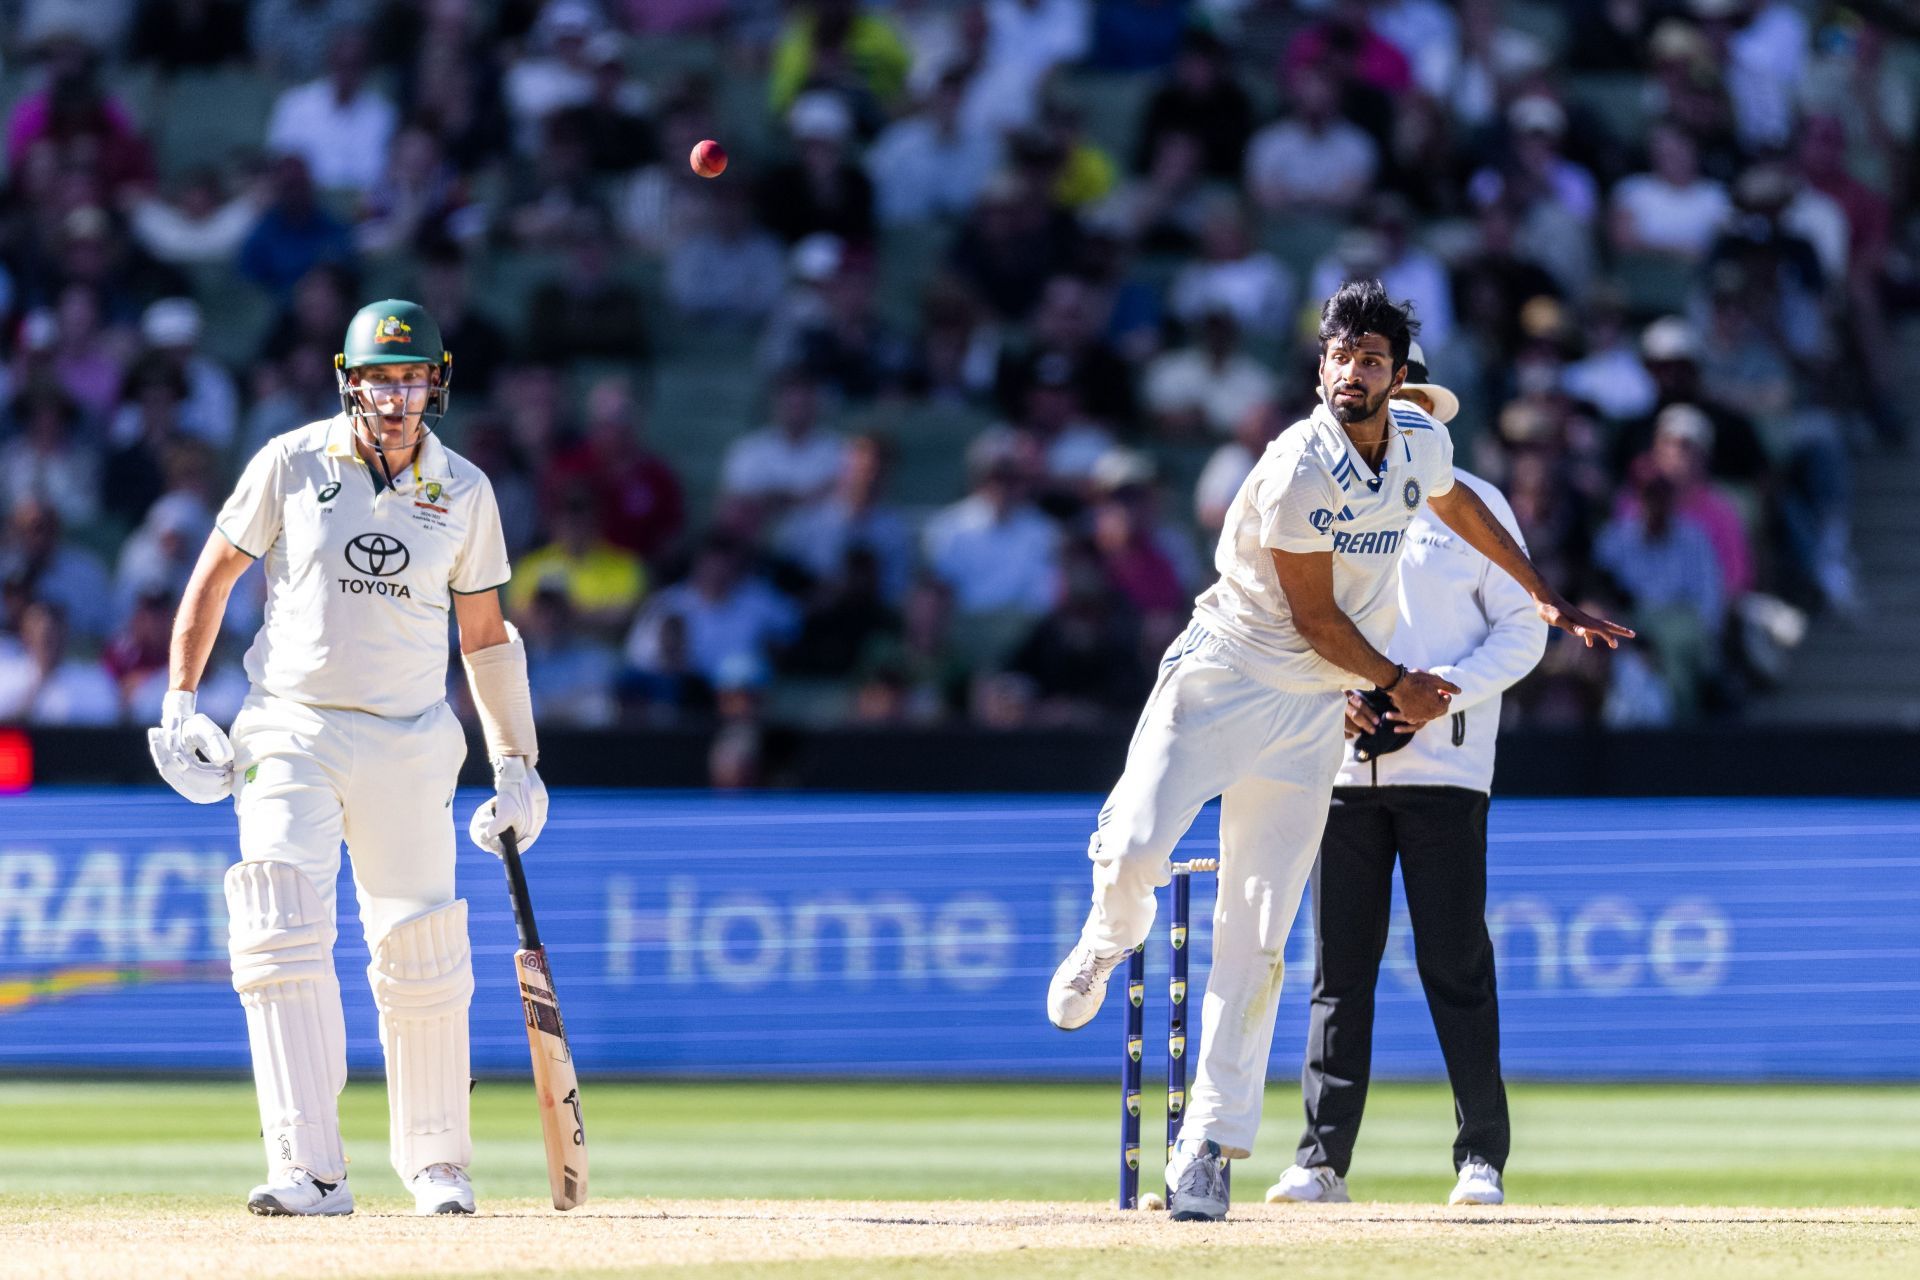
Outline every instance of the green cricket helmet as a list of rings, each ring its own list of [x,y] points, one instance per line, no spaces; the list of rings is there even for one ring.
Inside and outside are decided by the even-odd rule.
[[[341,352],[335,355],[336,379],[344,411],[353,419],[365,412],[356,403],[348,386],[349,371],[371,365],[425,363],[438,371],[438,378],[429,394],[422,416],[422,429],[431,429],[444,415],[449,404],[452,356],[444,347],[438,325],[424,308],[410,300],[388,299],[362,306],[349,321]]]

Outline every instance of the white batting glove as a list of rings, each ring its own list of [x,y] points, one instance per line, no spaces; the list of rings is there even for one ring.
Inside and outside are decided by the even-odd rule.
[[[505,852],[499,836],[510,829],[516,833],[518,846],[523,850],[532,845],[544,826],[549,808],[548,792],[535,770],[520,756],[509,756],[494,761],[495,797],[482,804],[474,813],[469,830],[470,837],[477,846],[499,857]]]
[[[229,738],[211,718],[195,711],[196,697],[193,691],[173,690],[164,694],[160,727],[148,730],[149,751],[162,778],[177,792],[195,804],[211,804],[228,797],[233,790],[234,752]]]

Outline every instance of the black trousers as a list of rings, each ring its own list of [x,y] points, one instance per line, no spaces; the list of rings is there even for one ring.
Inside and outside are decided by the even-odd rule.
[[[1511,1148],[1508,1106],[1499,1064],[1499,1031],[1494,954],[1485,919],[1487,794],[1456,787],[1400,785],[1337,789],[1312,879],[1316,961],[1309,1035],[1302,1080],[1306,1122],[1296,1161],[1303,1167],[1326,1165],[1345,1177],[1352,1159],[1370,1079],[1376,983],[1388,934],[1393,866],[1398,855],[1412,924],[1417,966],[1453,1090],[1458,1130],[1453,1150],[1455,1169],[1476,1155],[1502,1171]]]

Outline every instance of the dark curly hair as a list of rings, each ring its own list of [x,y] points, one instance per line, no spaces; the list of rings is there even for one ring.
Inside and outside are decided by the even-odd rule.
[[[1323,306],[1318,331],[1318,339],[1323,355],[1328,343],[1335,338],[1356,339],[1367,333],[1377,334],[1388,341],[1396,370],[1406,364],[1411,342],[1420,322],[1412,317],[1412,302],[1394,303],[1378,278],[1349,281],[1328,298]]]

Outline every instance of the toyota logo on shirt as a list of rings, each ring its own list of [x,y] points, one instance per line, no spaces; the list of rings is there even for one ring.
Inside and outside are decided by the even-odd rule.
[[[352,569],[373,577],[389,577],[401,572],[409,565],[410,555],[405,545],[392,536],[381,533],[363,533],[350,540],[344,550],[345,557]]]

